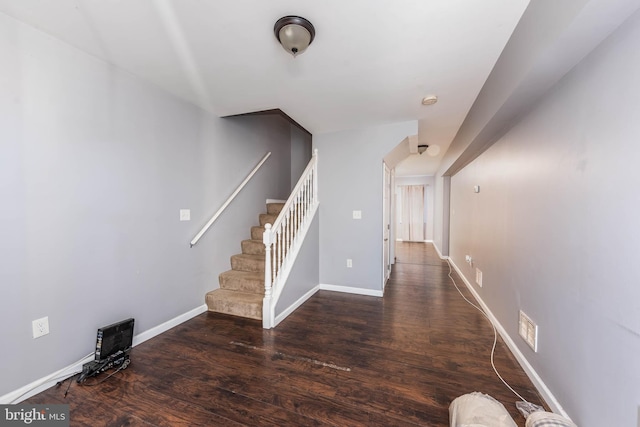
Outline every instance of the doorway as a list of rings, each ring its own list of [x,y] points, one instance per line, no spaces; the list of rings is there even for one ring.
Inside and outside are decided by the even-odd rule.
[[[391,172],[387,165],[383,161],[384,172],[383,195],[383,293],[387,280],[389,279],[391,272],[391,259],[392,255],[391,246],[391,222],[392,192],[392,177]]]
[[[424,242],[426,240],[425,195],[425,185],[397,185],[396,224],[397,240],[402,241]]]

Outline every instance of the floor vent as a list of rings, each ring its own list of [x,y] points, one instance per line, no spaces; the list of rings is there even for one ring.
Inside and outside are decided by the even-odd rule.
[[[535,352],[537,352],[538,332],[538,326],[520,309],[519,316],[519,334],[532,349]]]

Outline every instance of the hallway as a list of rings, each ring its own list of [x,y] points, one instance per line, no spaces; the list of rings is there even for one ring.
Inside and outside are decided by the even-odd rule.
[[[320,291],[274,330],[263,330],[258,322],[215,313],[205,313],[132,349],[132,366],[95,387],[72,385],[67,399],[63,397],[65,387],[53,388],[30,399],[28,403],[69,403],[71,407],[71,425],[240,426],[448,426],[448,406],[455,397],[473,391],[480,391],[491,395],[503,403],[520,426],[525,420],[515,411],[515,398],[492,372],[489,358],[494,333],[486,320],[462,299],[449,280],[447,263],[440,260],[430,243],[400,243],[397,248],[397,260],[383,298]],[[536,404],[541,399],[515,360],[499,339],[495,360],[500,372],[516,390]]]

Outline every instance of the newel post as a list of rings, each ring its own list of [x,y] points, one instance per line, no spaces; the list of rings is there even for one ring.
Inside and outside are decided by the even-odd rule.
[[[272,270],[271,266],[272,262],[271,257],[273,241],[272,241],[271,224],[265,224],[265,230],[263,234],[263,242],[265,246],[265,290],[263,302],[263,328],[271,329],[273,326],[274,319],[271,318],[272,279]]]

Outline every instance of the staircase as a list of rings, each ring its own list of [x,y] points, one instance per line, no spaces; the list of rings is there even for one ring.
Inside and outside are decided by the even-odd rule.
[[[259,215],[259,226],[251,227],[251,239],[241,241],[242,253],[231,257],[231,270],[224,272],[219,275],[220,288],[206,294],[206,303],[210,311],[254,319],[262,320],[263,308],[263,300],[265,292],[265,246],[263,242],[264,224],[273,224],[285,203],[268,203],[267,212]]]

